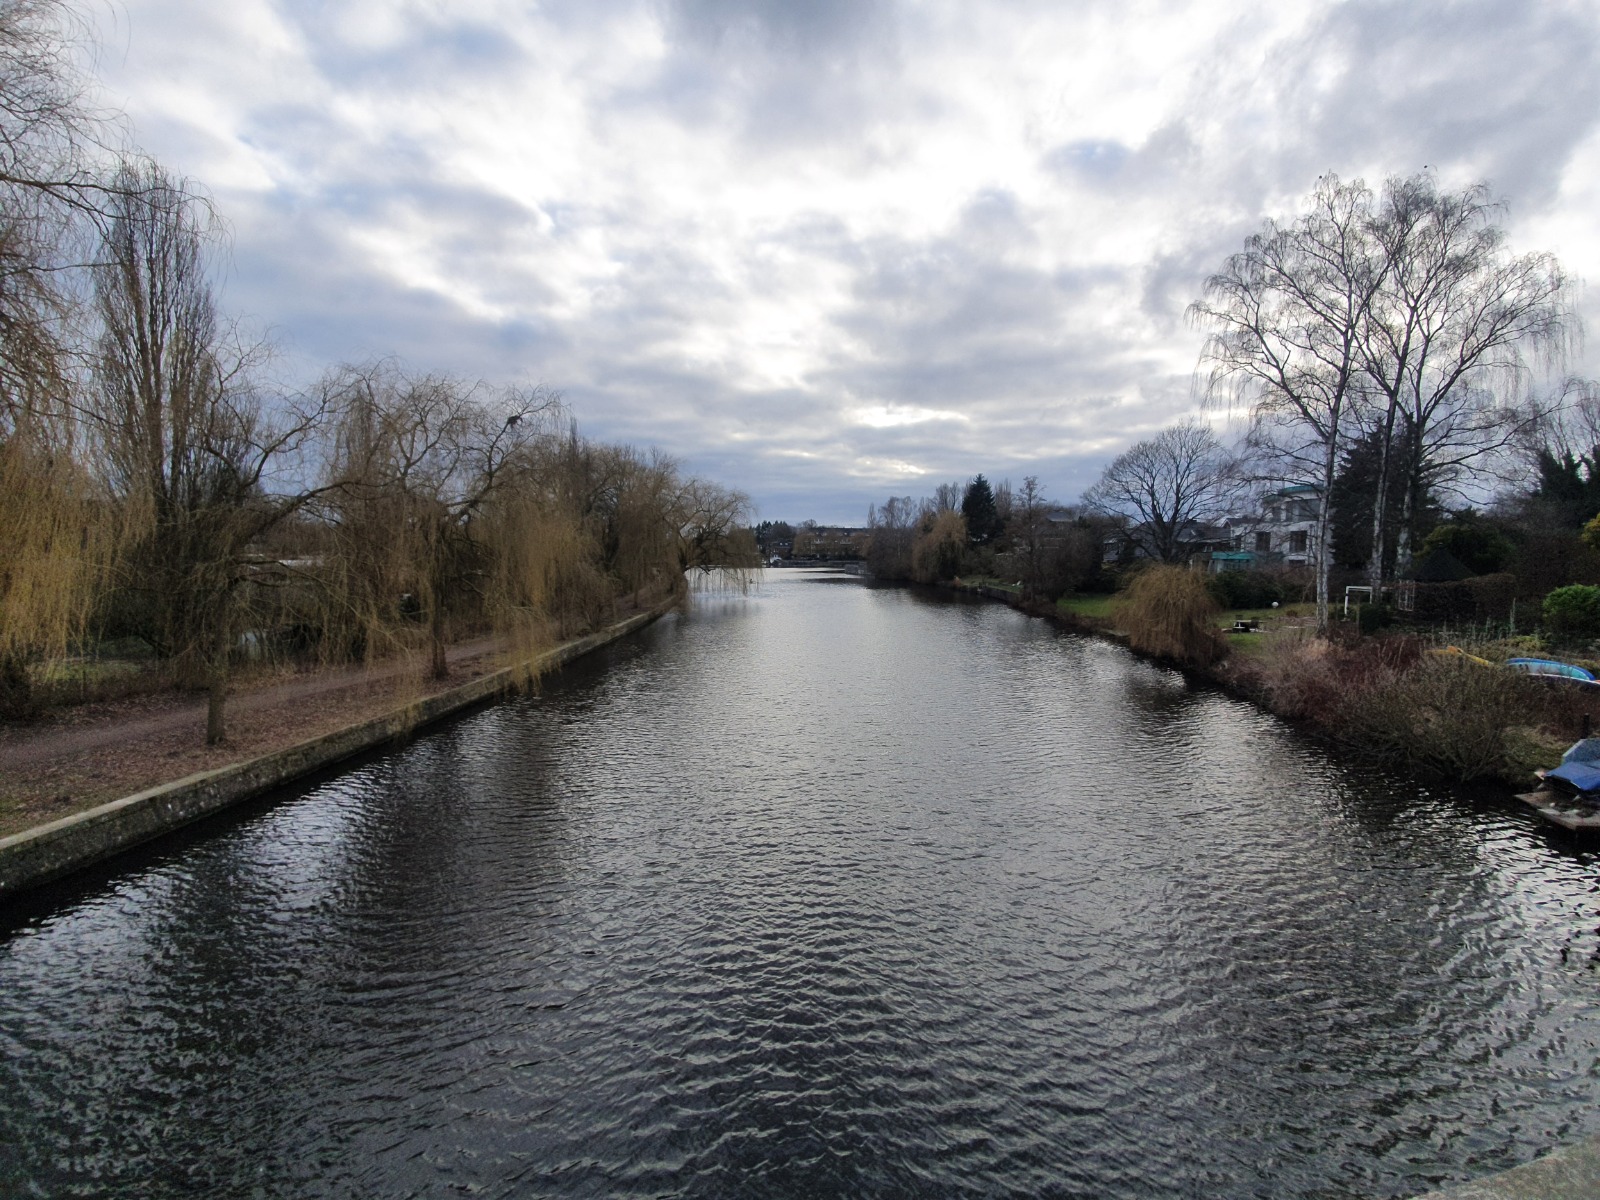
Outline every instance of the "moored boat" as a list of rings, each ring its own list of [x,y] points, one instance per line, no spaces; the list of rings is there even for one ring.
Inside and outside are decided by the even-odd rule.
[[[1557,767],[1539,773],[1542,783],[1537,790],[1516,796],[1547,820],[1572,831],[1600,831],[1600,737],[1589,737],[1579,741],[1566,751]]]

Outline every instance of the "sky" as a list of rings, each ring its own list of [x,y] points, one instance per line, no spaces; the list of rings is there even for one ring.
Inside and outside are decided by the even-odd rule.
[[[1291,217],[1324,173],[1371,182],[1430,168],[1447,187],[1487,180],[1500,200],[1512,250],[1554,252],[1574,278],[1600,280],[1600,5],[1591,0],[1195,0],[557,0],[89,0],[101,101],[122,114],[141,148],[210,191],[231,232],[221,305],[277,341],[282,381],[304,387],[333,365],[393,357],[412,369],[558,390],[589,437],[665,449],[694,472],[749,494],[760,517],[864,525],[869,505],[982,473],[994,481],[1036,475],[1050,498],[1071,502],[1119,451],[1200,408],[1197,370],[1204,333],[1184,317],[1207,277],[1267,219]],[[1578,342],[1564,370],[1599,375],[1595,354]],[[1597,296],[1579,289],[1579,314],[1597,330]]]

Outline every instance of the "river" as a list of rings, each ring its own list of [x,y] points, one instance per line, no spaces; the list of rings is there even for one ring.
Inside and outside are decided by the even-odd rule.
[[[1351,765],[1264,713],[1104,643],[1065,634],[1010,610],[802,570],[772,571],[750,594],[718,593],[546,681],[540,696],[504,702],[11,905],[0,918],[0,1194],[49,1196],[781,1196],[1400,1197],[1509,1166],[1600,1128],[1600,885],[1596,854],[1542,829],[1508,801],[1416,787]]]

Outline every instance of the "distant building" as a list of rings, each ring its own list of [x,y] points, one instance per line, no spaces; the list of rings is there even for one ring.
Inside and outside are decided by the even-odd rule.
[[[1227,521],[1228,545],[1211,554],[1210,569],[1215,571],[1277,567],[1306,567],[1314,564],[1317,556],[1317,528],[1321,505],[1321,488],[1314,485],[1296,485],[1267,493],[1261,497],[1259,511],[1254,514],[1231,517]]]
[[[1187,521],[1176,531],[1177,562],[1192,562],[1215,551],[1230,548],[1230,532],[1226,526],[1197,521]],[[1150,523],[1138,523],[1113,531],[1103,541],[1103,562],[1108,563],[1126,563],[1155,557],[1152,547],[1157,543]]]

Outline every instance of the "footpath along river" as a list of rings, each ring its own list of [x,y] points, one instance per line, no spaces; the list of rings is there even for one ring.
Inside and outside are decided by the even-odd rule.
[[[1096,641],[1068,635],[1006,609],[797,570],[770,572],[751,594],[717,594],[549,680],[540,696],[493,705],[393,750],[6,906],[0,928],[0,1195],[751,1196],[1388,1197],[1480,1176],[1600,1129],[1600,859],[1505,803],[1401,783],[1348,765],[1263,712]]]

